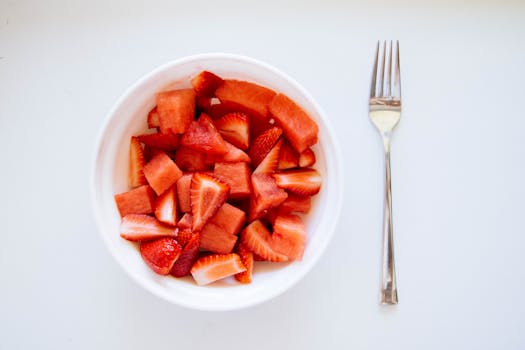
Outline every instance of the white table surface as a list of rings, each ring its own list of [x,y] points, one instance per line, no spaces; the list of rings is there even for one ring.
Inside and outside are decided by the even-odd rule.
[[[108,4],[104,1],[1,1],[0,6],[0,134],[2,142],[0,214],[6,226],[1,230],[0,261],[0,349],[212,349],[523,349],[525,345],[524,260],[525,174],[525,116],[523,110],[525,71],[525,3],[517,1],[445,3],[395,2],[283,1],[157,2],[124,1]],[[200,312],[174,306],[149,294],[128,278],[106,250],[94,224],[89,199],[90,164],[95,137],[109,108],[131,83],[160,64],[190,54],[218,51],[244,54],[269,62],[301,82],[324,108],[335,126],[345,160],[345,203],[336,234],[324,257],[307,277],[282,296],[254,308],[233,312]],[[392,144],[393,205],[400,305],[386,309],[378,305],[383,191],[383,160],[380,139],[367,117],[367,97],[375,43],[378,38],[400,38],[404,112]]]

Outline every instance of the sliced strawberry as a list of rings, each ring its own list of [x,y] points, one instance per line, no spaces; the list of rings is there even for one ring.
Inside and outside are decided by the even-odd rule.
[[[191,268],[197,259],[198,258],[200,242],[200,234],[195,232],[187,242],[182,250],[181,254],[175,262],[170,272],[174,277],[182,277],[186,276],[190,274]]]
[[[237,248],[237,252],[240,257],[243,264],[246,268],[246,271],[239,273],[234,276],[236,280],[242,283],[251,283],[252,279],[253,265],[254,260],[253,253],[243,244],[239,244]]]
[[[162,237],[176,237],[179,229],[171,227],[160,222],[153,217],[147,215],[135,214],[129,214],[122,218],[120,229],[120,236],[131,241],[145,241],[155,239]]]
[[[198,259],[190,270],[193,277],[198,285],[205,285],[226,277],[245,271],[246,269],[242,263],[240,257],[234,253],[229,254],[216,254],[203,257]]]
[[[197,171],[208,170],[209,167],[206,161],[206,154],[186,147],[179,147],[175,153],[175,162],[182,170],[187,171]]]
[[[227,232],[234,235],[238,234],[246,221],[246,216],[245,212],[228,203],[224,203],[214,216],[210,219],[210,223],[212,223],[223,228]]]
[[[193,231],[200,231],[206,223],[217,211],[227,199],[229,192],[229,186],[223,182],[212,176],[201,173],[195,173],[191,179],[190,194],[191,210],[193,218]]]
[[[156,98],[160,129],[162,133],[172,133],[179,134],[184,133],[194,119],[195,109],[195,94],[193,89],[183,89],[158,93]]]
[[[177,195],[179,203],[179,207],[182,212],[187,213],[191,212],[191,206],[190,193],[191,181],[193,176],[192,172],[188,174],[185,174],[178,180],[176,185],[177,189]]]
[[[156,128],[160,127],[159,116],[158,111],[156,105],[148,114],[147,118],[148,128]]]
[[[171,225],[175,226],[177,223],[177,216],[178,218],[177,208],[176,185],[174,185],[167,190],[158,197],[155,204],[155,209],[154,213],[157,219],[162,222]]]
[[[129,214],[147,214],[152,213],[155,207],[155,200],[156,196],[155,193],[151,187],[147,185],[143,185],[127,192],[121,193],[114,196],[115,201],[119,212],[122,218],[123,217]]]
[[[144,173],[147,180],[150,185],[159,196],[161,194],[175,183],[182,176],[182,172],[169,156],[164,153],[159,153],[144,166]]]
[[[251,192],[251,183],[250,178],[251,172],[248,164],[244,162],[232,163],[225,163],[219,162],[215,164],[214,172],[214,176],[230,186],[230,198],[235,199],[245,198],[249,196]]]
[[[201,237],[200,248],[204,250],[210,251],[216,253],[224,254],[231,253],[237,241],[237,236],[230,233],[225,230],[221,227],[209,221],[204,227],[201,232]]]
[[[200,113],[204,113],[208,114],[211,108],[212,104],[212,98],[203,96],[197,96],[196,100],[197,114],[200,115]]]
[[[266,156],[277,142],[282,134],[282,129],[277,127],[272,127],[261,134],[253,141],[248,153],[251,159],[253,167],[257,167],[259,164]]]
[[[226,154],[222,155],[218,155],[208,154],[206,156],[206,163],[211,164],[218,162],[244,162],[248,163],[251,161],[249,156],[244,152],[240,149],[225,141],[228,150]]]
[[[212,97],[214,94],[216,89],[223,83],[223,79],[216,75],[208,71],[202,71],[196,76],[191,80],[191,83],[195,92],[199,96],[203,96]]]
[[[288,261],[288,256],[276,252],[270,247],[271,238],[271,234],[260,220],[255,220],[242,231],[241,236],[241,244],[243,244],[250,250],[266,261],[281,262]]]
[[[270,103],[269,108],[271,113],[277,122],[283,129],[286,136],[296,151],[300,153],[317,142],[318,129],[317,125],[304,110],[284,94],[277,94]]]
[[[217,155],[226,154],[228,151],[227,145],[215,127],[210,117],[206,114],[202,113],[197,121],[193,121],[184,134],[181,139],[181,145],[199,151]]]
[[[143,149],[141,143],[137,137],[131,137],[130,145],[129,160],[129,172],[128,179],[130,187],[136,187],[147,183],[143,172],[143,168],[145,164],[145,159]]]
[[[185,229],[191,229],[193,220],[192,215],[189,213],[185,213],[182,218],[181,218],[177,224],[177,227],[182,230]]]
[[[175,150],[179,144],[179,140],[180,136],[170,133],[165,134],[163,133],[154,133],[152,134],[143,134],[138,136],[139,140],[146,145],[155,149],[163,150],[168,151]]]
[[[228,102],[237,104],[250,111],[250,112],[264,118],[268,116],[268,106],[275,95],[275,92],[269,89],[256,84],[244,81],[232,80],[225,80],[223,84],[216,90],[215,94],[223,103]]]
[[[166,237],[147,242],[142,242],[140,246],[140,250],[142,258],[151,269],[158,274],[163,275],[168,275],[181,252],[181,248],[175,239]]]
[[[190,229],[180,229],[176,238],[177,241],[181,247],[184,247],[191,239],[194,235],[193,231]]]
[[[303,168],[306,167],[310,167],[314,165],[316,161],[315,153],[313,152],[311,148],[308,148],[300,154],[299,159],[299,166]]]
[[[279,159],[282,142],[282,140],[279,140],[261,162],[254,171],[253,174],[270,174],[274,172],[277,168],[279,163]]]
[[[299,166],[299,155],[291,146],[285,139],[282,146],[279,161],[278,169],[281,170],[294,168]]]
[[[322,176],[314,169],[306,168],[304,169],[287,171],[282,173],[273,174],[274,179],[279,187],[296,194],[305,196],[317,194],[319,192],[322,182]]]
[[[280,205],[278,209],[279,213],[284,214],[288,214],[293,212],[297,212],[306,213],[310,211],[311,205],[311,196],[300,196],[292,194],[289,194],[286,200]]]
[[[287,197],[287,193],[285,191],[278,187],[274,179],[269,174],[252,174],[252,182],[253,192],[250,198],[249,221],[251,221],[263,217],[269,209],[279,206]]]
[[[215,125],[224,139],[240,149],[244,150],[248,149],[250,142],[250,137],[249,118],[246,114],[237,112],[238,113],[229,113],[220,118],[215,121]]]
[[[254,261],[265,261],[265,259],[264,259],[258,255],[254,253],[253,252],[253,257]]]
[[[271,246],[274,251],[286,255],[291,260],[301,260],[304,252],[306,241],[306,228],[300,217],[293,215],[285,215],[276,217],[273,227],[273,232],[271,240]]]

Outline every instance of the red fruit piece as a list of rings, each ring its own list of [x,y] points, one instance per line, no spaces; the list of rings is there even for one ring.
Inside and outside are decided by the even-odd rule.
[[[114,196],[115,201],[119,212],[122,218],[123,217],[129,214],[147,214],[152,213],[155,207],[155,200],[156,196],[154,192],[151,187],[147,185],[143,185],[127,192],[121,193]]]
[[[158,274],[163,275],[168,275],[171,269],[181,252],[181,248],[175,239],[166,237],[147,242],[142,242],[140,246],[140,250],[142,258],[151,269]]]
[[[238,148],[229,143],[225,141],[228,150],[226,154],[222,155],[218,155],[208,154],[206,156],[206,163],[211,164],[218,162],[243,162],[250,163],[250,157],[244,152]]]
[[[248,153],[251,159],[253,167],[257,167],[260,163],[266,156],[277,142],[282,134],[282,129],[278,127],[272,127],[261,134],[253,141]]]
[[[129,214],[122,218],[120,229],[120,236],[131,241],[143,241],[155,239],[162,237],[175,237],[178,233],[178,229],[163,224],[151,216],[138,214]]]
[[[279,163],[279,159],[282,142],[280,139],[273,147],[270,151],[254,171],[253,174],[270,174],[274,172],[277,168]]]
[[[144,166],[144,173],[147,180],[150,185],[159,196],[161,194],[170,187],[182,176],[182,172],[169,156],[164,153],[159,153]]]
[[[191,229],[192,227],[192,221],[193,223],[192,215],[188,213],[185,213],[182,218],[181,218],[177,224],[177,227],[182,230],[183,229]]]
[[[243,226],[246,220],[246,216],[245,212],[228,203],[224,203],[214,216],[210,219],[210,223],[212,223],[223,228],[227,232],[234,235],[238,234]]]
[[[217,178],[230,186],[230,198],[235,199],[245,198],[249,196],[251,192],[250,178],[251,172],[248,164],[243,162],[233,163],[224,163],[220,162],[215,164],[214,175]]]
[[[317,142],[318,126],[309,116],[304,110],[284,94],[277,94],[270,103],[269,108],[271,113],[282,128],[287,138],[290,142],[297,152],[301,153],[309,147]]]
[[[171,187],[158,197],[155,204],[155,209],[154,213],[157,219],[162,222],[171,225],[175,226],[177,223],[177,207],[176,186],[174,185]]]
[[[322,177],[315,169],[305,168],[306,169],[295,170],[274,174],[272,175],[279,187],[296,194],[304,196],[317,194],[319,192],[322,182]]]
[[[278,209],[280,214],[288,214],[293,212],[297,212],[306,213],[310,211],[311,205],[311,196],[300,196],[292,194],[289,194],[286,200],[280,205]]]
[[[172,133],[179,134],[184,133],[194,119],[195,109],[195,94],[193,89],[182,89],[180,90],[176,90],[158,93],[156,98],[160,129],[162,133]]]
[[[242,283],[251,283],[252,279],[253,265],[254,257],[252,252],[243,244],[238,244],[237,252],[243,264],[246,268],[246,271],[239,273],[234,276],[236,280]]]
[[[299,166],[299,155],[290,145],[285,139],[281,148],[278,169],[281,170],[294,168]]]
[[[163,150],[168,151],[176,149],[179,143],[179,135],[169,133],[165,134],[161,133],[155,133],[151,134],[144,134],[138,136],[139,140],[146,145],[155,149]]]
[[[201,232],[201,237],[200,248],[204,250],[210,251],[216,253],[224,254],[231,253],[234,247],[237,240],[237,236],[228,232],[221,227],[209,221],[204,227]]]
[[[179,203],[179,207],[182,212],[187,213],[191,212],[191,206],[190,193],[191,181],[194,174],[185,174],[178,180],[176,184],[177,190],[177,195]]]
[[[185,146],[194,150],[218,155],[226,154],[228,151],[227,145],[215,127],[210,117],[206,114],[202,113],[197,121],[192,121],[186,132],[185,132],[180,141],[181,145]]]
[[[224,139],[240,149],[244,150],[248,149],[250,143],[250,139],[249,118],[246,114],[237,112],[238,113],[229,113],[223,116],[215,121],[215,125]]]
[[[269,174],[254,174],[252,177],[252,182],[253,192],[250,199],[249,218],[249,222],[264,216],[269,209],[279,206],[287,197],[287,193],[285,191],[278,187],[274,179]]]
[[[157,154],[162,153],[166,153],[166,151],[165,151],[145,145],[144,150],[144,157],[146,162],[148,162],[156,156]]]
[[[193,218],[193,231],[200,231],[209,219],[213,216],[226,200],[229,193],[229,186],[223,182],[212,176],[202,173],[195,173],[192,178],[191,182],[190,191],[191,210]]]
[[[250,114],[254,114],[265,119],[268,115],[268,106],[276,94],[274,91],[256,84],[244,81],[232,80],[225,80],[223,84],[216,90],[215,94],[221,101],[223,103],[227,102],[236,104],[251,112]]]
[[[271,241],[271,246],[274,251],[286,255],[291,260],[301,260],[303,255],[306,242],[306,228],[300,217],[293,215],[286,215],[282,216],[279,216],[275,219]]]
[[[159,116],[158,111],[156,105],[148,114],[147,118],[148,128],[156,128],[160,127]]]
[[[242,231],[241,236],[241,244],[243,244],[250,250],[266,261],[281,262],[288,261],[288,257],[273,250],[270,245],[271,239],[271,234],[260,220],[255,220]]]
[[[245,271],[246,269],[238,255],[234,253],[229,254],[215,254],[202,257],[197,260],[191,269],[191,273],[193,277],[198,285],[205,285],[226,277]]]
[[[191,239],[194,235],[193,231],[190,229],[180,229],[176,238],[177,241],[181,247],[184,247]]]
[[[211,97],[214,95],[216,89],[223,83],[223,79],[216,75],[208,71],[202,71],[196,76],[191,80],[191,83],[195,92],[198,96],[202,96]]]
[[[303,168],[305,167],[309,167],[314,165],[316,161],[315,153],[313,152],[311,148],[308,148],[300,154],[299,159],[299,166]]]
[[[181,253],[171,269],[170,274],[176,277],[183,277],[189,275],[192,267],[198,257],[200,242],[200,234],[195,232],[184,247]]]
[[[182,170],[187,171],[198,171],[207,170],[208,166],[206,160],[206,154],[186,147],[179,147],[175,153],[175,162]]]
[[[143,149],[141,143],[137,137],[131,137],[130,145],[129,160],[129,172],[128,179],[130,187],[136,187],[147,183],[143,172],[143,168],[145,164],[145,159]]]

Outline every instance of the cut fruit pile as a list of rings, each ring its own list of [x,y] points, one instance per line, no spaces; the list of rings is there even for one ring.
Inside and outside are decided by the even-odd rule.
[[[225,80],[210,72],[203,71],[191,80],[193,88],[159,92],[156,97],[157,104],[147,116],[149,132],[132,137],[130,142],[129,191],[115,195],[115,202],[122,218],[120,236],[130,241],[138,242],[143,260],[155,273],[177,277],[192,275],[197,285],[205,285],[230,276],[242,283],[251,283],[253,267],[257,261],[283,262],[301,260],[307,241],[306,229],[301,216],[310,210],[312,197],[319,192],[322,182],[320,174],[312,167],[317,160],[311,147],[317,142],[318,126],[302,108],[285,95],[247,81]]]

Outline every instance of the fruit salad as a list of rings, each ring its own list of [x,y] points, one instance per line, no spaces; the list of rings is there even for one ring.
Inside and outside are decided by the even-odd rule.
[[[298,104],[285,95],[252,82],[224,79],[208,71],[203,71],[191,79],[192,88],[158,92],[156,96],[156,105],[147,115],[148,131],[130,138],[128,191],[115,195],[115,202],[121,217],[120,234],[122,238],[137,243],[143,260],[155,273],[179,278],[191,275],[197,285],[205,285],[233,275],[239,283],[251,283],[254,264],[260,261],[280,262],[301,261],[307,242],[307,234],[302,215],[309,213],[312,197],[320,191],[323,179],[315,168],[316,156],[311,147],[318,142],[318,125]]]

